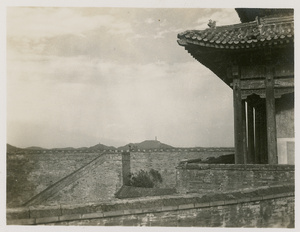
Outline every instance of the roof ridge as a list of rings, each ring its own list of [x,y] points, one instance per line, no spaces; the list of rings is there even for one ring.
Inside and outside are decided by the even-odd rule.
[[[268,25],[274,23],[281,23],[294,22],[294,17],[293,15],[289,15],[287,16],[276,17],[274,16],[269,16],[261,17],[262,23],[264,25]],[[226,30],[227,28],[232,29],[237,28],[241,28],[245,27],[258,25],[256,21],[250,21],[252,22],[241,23],[229,25],[218,26],[214,29],[223,30],[221,29]],[[188,30],[191,31],[200,31],[211,30],[215,30],[211,28],[207,28],[203,30]]]

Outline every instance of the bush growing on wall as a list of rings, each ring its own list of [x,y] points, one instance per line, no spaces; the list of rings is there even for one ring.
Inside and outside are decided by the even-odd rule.
[[[136,187],[153,188],[157,183],[161,183],[162,182],[162,178],[160,173],[156,170],[152,169],[148,172],[143,170],[141,170],[137,173],[133,174],[131,172],[129,185],[132,186]]]

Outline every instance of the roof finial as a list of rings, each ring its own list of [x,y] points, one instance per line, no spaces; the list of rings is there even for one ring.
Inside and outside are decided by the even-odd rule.
[[[210,19],[208,25],[210,28],[215,29],[216,27],[216,21],[214,21]]]
[[[261,20],[259,16],[256,16],[255,20],[256,20],[257,25],[261,25]]]
[[[258,27],[258,29],[260,33],[261,35],[262,33],[262,28],[263,26],[261,18],[258,16],[257,15],[255,19]]]

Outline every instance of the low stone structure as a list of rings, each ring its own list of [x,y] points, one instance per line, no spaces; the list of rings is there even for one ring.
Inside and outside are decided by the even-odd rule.
[[[187,194],[183,195],[141,198],[126,200],[116,200],[109,203],[105,202],[94,204],[72,205],[59,205],[50,207],[42,206],[7,209],[7,224],[18,225],[89,225],[112,226],[180,226],[219,227],[274,227],[279,228],[294,227],[294,186],[289,186],[278,186],[259,188],[247,191],[236,191],[218,194],[200,195]]]

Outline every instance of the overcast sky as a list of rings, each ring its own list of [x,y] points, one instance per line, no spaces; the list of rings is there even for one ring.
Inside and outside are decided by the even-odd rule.
[[[158,141],[179,147],[210,146],[233,146],[233,113],[232,90],[210,71],[188,54],[177,42],[177,34],[189,29],[206,29],[209,19],[216,20],[217,26],[239,23],[237,13],[233,9],[181,9],[89,8],[9,7],[7,13],[7,143],[18,147],[39,146],[47,148],[71,146],[75,147],[90,146],[100,143],[107,145],[120,146],[132,142],[139,142],[157,137]]]

